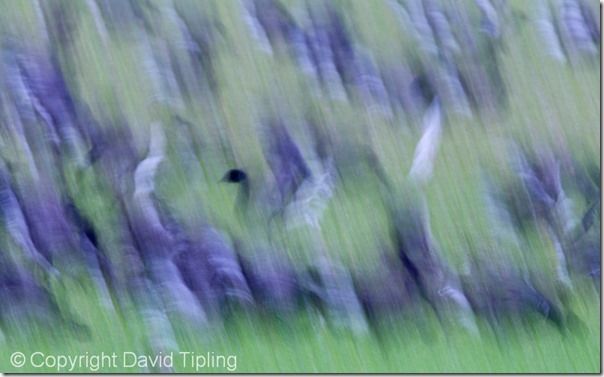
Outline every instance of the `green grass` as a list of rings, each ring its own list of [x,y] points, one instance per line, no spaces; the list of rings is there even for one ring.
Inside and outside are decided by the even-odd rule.
[[[101,120],[115,114],[118,105],[135,133],[139,148],[144,151],[148,138],[148,126],[152,121],[162,120],[169,139],[169,159],[159,173],[159,191],[170,199],[170,206],[182,216],[202,212],[214,223],[239,236],[253,231],[233,213],[235,189],[217,183],[224,172],[233,165],[218,147],[223,137],[234,147],[236,164],[258,173],[266,171],[256,129],[258,112],[268,105],[300,119],[308,103],[321,113],[327,125],[354,140],[366,143],[369,135],[381,162],[397,184],[403,185],[420,135],[417,130],[367,114],[362,108],[312,99],[302,75],[288,58],[272,58],[255,49],[255,43],[239,17],[239,4],[233,0],[216,2],[216,11],[227,32],[216,61],[221,97],[210,103],[199,100],[178,112],[194,123],[202,148],[201,169],[185,173],[177,156],[180,149],[169,122],[169,109],[149,105],[150,84],[139,64],[132,38],[114,38],[107,49],[102,48],[91,18],[82,3],[78,3],[80,27],[73,44],[74,73],[68,80]],[[565,336],[541,321],[509,327],[500,341],[481,322],[482,336],[474,338],[455,328],[443,328],[434,318],[428,318],[428,325],[436,336],[428,341],[411,320],[391,320],[383,345],[371,337],[356,336],[329,328],[311,315],[303,316],[287,327],[264,321],[241,318],[232,322],[227,330],[210,335],[201,330],[183,330],[179,336],[179,350],[236,355],[238,372],[600,372],[600,296],[589,283],[578,282],[571,307],[590,328],[585,337],[572,334]],[[506,54],[502,57],[510,104],[501,116],[488,119],[450,119],[446,125],[433,177],[426,189],[433,230],[446,258],[454,268],[462,267],[468,237],[474,241],[489,237],[485,211],[478,198],[480,168],[503,172],[506,158],[505,140],[512,137],[524,143],[551,144],[565,148],[581,160],[596,160],[599,155],[599,72],[596,65],[562,66],[547,57],[531,19],[508,37]],[[142,353],[146,332],[135,310],[126,310],[123,318],[113,315],[100,306],[94,292],[87,285],[69,281],[64,288],[54,288],[57,295],[93,332],[90,341],[76,341],[61,329],[31,328],[0,347],[0,371],[56,372],[54,369],[11,368],[8,357],[14,352],[76,355],[88,353],[136,351]],[[374,186],[339,189],[324,216],[322,232],[330,252],[354,270],[362,270],[378,257],[380,240],[386,236],[386,213]],[[409,38],[402,35],[397,21],[386,5],[380,2],[340,2],[357,26],[355,33],[381,60],[407,60]],[[117,258],[112,231],[115,208],[92,175],[85,185],[70,184],[85,211],[93,215],[102,235],[101,243]],[[0,34],[9,33],[29,40],[36,35],[36,17],[31,1],[6,1],[0,3]],[[311,259],[303,230],[279,234],[280,246],[296,261]],[[552,247],[535,236],[526,252],[541,270],[551,273]],[[513,0],[511,6],[532,15],[532,8],[523,1]],[[133,369],[107,369],[103,372],[137,372]],[[176,372],[195,372],[180,365],[175,365]],[[304,2],[290,1],[288,7],[294,10]],[[298,130],[292,130],[296,137],[303,137]]]
[[[435,323],[431,324],[435,337],[427,339],[411,322],[393,320],[385,330],[390,334],[382,345],[372,337],[358,337],[345,332],[339,332],[317,323],[316,318],[302,317],[287,326],[241,318],[228,326],[228,331],[217,337],[209,337],[202,331],[184,332],[179,335],[179,350],[204,354],[208,352],[237,356],[237,372],[420,372],[424,373],[447,372],[523,372],[558,373],[597,372],[599,368],[599,335],[597,331],[590,332],[585,338],[574,335],[563,336],[546,323],[537,322],[530,326],[511,326],[504,330],[505,337],[497,342],[486,325],[479,322],[484,336],[476,337],[452,328],[445,330]],[[3,372],[31,371],[40,372],[56,372],[52,368],[18,369],[10,367],[8,357],[17,350],[29,356],[34,352],[55,355],[101,354],[115,352],[121,358],[124,352],[144,353],[138,346],[136,339],[144,333],[135,312],[128,312],[124,320],[108,315],[95,301],[93,292],[73,285],[69,287],[71,304],[86,322],[95,324],[93,342],[77,342],[60,330],[52,336],[40,336],[44,330],[0,347],[0,362]],[[576,302],[575,309],[593,330],[597,328],[599,320],[598,295],[593,291],[585,291],[582,296],[587,301]],[[99,372],[136,372],[139,368],[105,368]],[[175,372],[195,372],[195,368],[186,368],[175,362]],[[228,372],[222,368],[198,370],[202,372]],[[77,368],[72,372],[86,372],[89,368]]]

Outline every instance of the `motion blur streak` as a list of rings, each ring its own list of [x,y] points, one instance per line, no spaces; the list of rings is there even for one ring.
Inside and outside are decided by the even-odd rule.
[[[596,0],[371,0],[34,0],[0,2],[0,371],[53,372],[49,365],[14,364],[32,355],[77,355],[124,354],[141,356],[133,365],[97,365],[100,372],[199,372],[197,364],[146,362],[181,352],[203,355],[231,355],[241,372],[598,372],[600,351],[601,221],[599,98],[600,18]],[[225,363],[204,363],[204,371],[225,372]],[[91,371],[81,362],[72,372]]]

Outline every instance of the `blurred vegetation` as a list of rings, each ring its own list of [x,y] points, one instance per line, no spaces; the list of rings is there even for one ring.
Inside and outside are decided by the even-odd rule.
[[[158,173],[158,191],[176,213],[189,215],[198,211],[208,216],[214,224],[238,236],[253,231],[234,211],[236,188],[217,183],[226,170],[239,165],[260,176],[266,169],[256,129],[261,111],[267,107],[283,112],[290,119],[302,119],[304,108],[310,105],[333,131],[359,143],[370,142],[394,183],[402,184],[409,169],[420,131],[399,119],[389,120],[368,113],[362,107],[314,98],[301,72],[289,58],[268,56],[258,49],[240,17],[240,3],[234,0],[189,2],[187,6],[200,7],[225,26],[224,40],[218,47],[215,66],[220,95],[204,101],[196,99],[179,109],[178,115],[190,121],[200,142],[201,169],[186,170],[182,162],[171,109],[150,105],[151,84],[140,66],[138,50],[134,47],[135,35],[117,34],[104,46],[82,1],[71,2],[79,25],[67,51],[61,52],[62,65],[69,68],[68,84],[89,106],[103,127],[112,127],[119,114],[136,133],[135,138],[142,149],[147,143],[150,123],[161,119],[168,137],[169,157]],[[600,294],[588,283],[579,284],[571,305],[591,330],[585,337],[562,335],[546,323],[535,322],[533,326],[510,326],[502,343],[487,335],[477,338],[460,331],[435,331],[435,338],[427,341],[412,323],[392,320],[385,344],[381,345],[372,337],[357,337],[330,329],[304,317],[284,326],[241,318],[219,336],[207,337],[182,330],[178,337],[182,350],[211,351],[238,355],[238,372],[558,372],[598,372],[600,368]],[[505,140],[512,138],[522,143],[561,146],[582,162],[597,160],[600,152],[600,74],[597,64],[563,65],[549,59],[531,20],[533,2],[510,0],[511,7],[528,15],[528,20],[507,36],[502,65],[509,95],[509,106],[500,114],[485,119],[448,117],[433,176],[426,189],[433,231],[449,263],[456,269],[462,268],[469,242],[481,241],[489,231],[483,202],[479,198],[481,168],[500,176],[506,174]],[[100,306],[90,285],[70,282],[52,288],[94,332],[90,341],[76,341],[53,329],[29,329],[17,342],[0,345],[0,369],[5,372],[19,371],[8,364],[8,357],[13,351],[73,354],[134,350],[144,332],[134,310],[119,319]],[[326,212],[321,228],[329,250],[354,271],[363,271],[377,259],[381,240],[387,236],[386,213],[373,182],[339,187]],[[390,8],[382,1],[336,1],[347,12],[354,36],[371,49],[378,61],[409,61],[410,49]],[[93,216],[111,253],[114,204],[107,200],[103,185],[91,174],[69,186],[82,209]],[[40,37],[33,1],[4,1],[0,3],[0,34],[35,41]],[[553,247],[536,234],[523,252],[531,267],[553,274]],[[304,235],[292,231],[280,236],[278,242],[296,261],[305,262]],[[304,4],[301,0],[283,2],[294,13]],[[225,141],[233,149],[233,158],[220,147]],[[169,29],[169,25],[153,25],[159,30]],[[441,326],[433,319],[433,327]]]

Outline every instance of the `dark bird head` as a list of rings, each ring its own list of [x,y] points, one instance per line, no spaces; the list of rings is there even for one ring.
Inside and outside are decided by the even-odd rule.
[[[239,184],[239,192],[237,197],[236,208],[243,210],[247,208],[249,203],[250,191],[250,185],[247,173],[243,170],[239,169],[232,169],[227,171],[221,180],[221,182],[232,183]]]
[[[428,76],[424,73],[420,73],[413,78],[411,85],[411,95],[416,99],[423,103],[430,104],[436,96],[436,91]]]
[[[221,182],[234,183],[241,183],[245,181],[247,181],[247,176],[246,172],[240,169],[232,169],[226,172],[226,173],[221,180]]]

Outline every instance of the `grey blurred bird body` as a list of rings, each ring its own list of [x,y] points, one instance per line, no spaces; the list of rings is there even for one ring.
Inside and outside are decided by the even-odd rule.
[[[185,281],[201,303],[206,309],[211,319],[221,320],[223,315],[229,314],[232,310],[245,309],[253,304],[253,297],[245,277],[241,270],[237,255],[227,236],[218,230],[208,225],[201,225],[201,229],[196,229],[189,239],[189,247],[175,256],[175,260],[180,269]]]
[[[116,34],[123,32],[131,32],[133,28],[143,28],[150,33],[154,32],[153,22],[150,15],[155,9],[151,1],[147,0],[140,1],[126,0],[96,0],[105,23],[110,31]]]
[[[0,208],[2,213],[4,225],[14,242],[22,251],[27,259],[40,267],[47,273],[57,276],[60,273],[52,265],[52,260],[48,254],[40,251],[36,246],[32,237],[26,217],[14,191],[13,192],[7,171],[3,171],[0,180]]]
[[[43,286],[35,278],[28,270],[17,264],[6,251],[2,250],[0,254],[0,300],[2,304],[0,308],[0,325],[7,331],[13,328],[21,328],[28,320],[45,327],[71,331],[77,338],[87,338],[91,335],[88,327],[80,323],[69,314],[65,314],[65,308],[60,308],[53,295]]]
[[[562,0],[560,7],[561,29],[563,32],[563,37],[567,38],[568,48],[571,52],[576,54],[580,53],[588,55],[596,55],[598,51],[600,33],[596,32],[597,28],[594,17],[586,4],[581,0]]]
[[[311,178],[311,172],[298,147],[293,140],[284,123],[278,119],[270,119],[267,125],[264,151],[266,160],[270,168],[275,181],[275,188],[279,195],[279,203],[277,207],[280,212],[291,201],[304,181]]]
[[[328,97],[335,100],[342,100],[346,99],[346,94],[342,80],[337,71],[334,60],[334,55],[330,45],[328,31],[326,26],[309,7],[308,24],[305,29],[295,35],[295,39],[291,41],[294,56],[302,71],[313,79],[319,87],[327,92]]]
[[[389,320],[401,321],[403,317],[417,317],[421,323],[423,314],[420,303],[421,298],[418,287],[412,275],[396,256],[384,253],[373,270],[354,274],[354,281],[355,289],[368,321],[376,336],[382,337],[380,325]]]
[[[571,203],[562,187],[560,161],[550,150],[544,149],[538,151],[531,157],[525,152],[519,149],[512,150],[514,160],[513,165],[516,177],[505,185],[505,189],[501,191],[502,200],[516,227],[517,232],[524,235],[528,229],[542,229],[551,241],[554,248],[557,261],[557,272],[559,280],[567,286],[571,286],[567,263],[567,252],[565,248],[565,239],[574,226],[576,221],[572,213]]]
[[[381,69],[382,80],[393,110],[397,113],[406,116],[409,123],[414,124],[420,121],[421,115],[420,110],[427,105],[422,98],[415,95],[415,88],[416,78],[410,68],[398,63],[396,64],[384,65]]]
[[[570,215],[563,207],[567,201],[567,196],[562,186],[561,171],[561,164],[559,158],[550,150],[545,149],[539,150],[532,156],[521,150],[515,149],[513,167],[517,176],[514,185],[505,192],[508,196],[507,203],[518,225],[523,228],[527,221],[544,221],[550,226],[557,237],[563,238],[565,229],[571,229],[573,220]]]
[[[288,43],[298,28],[294,20],[285,7],[275,0],[244,0],[243,6],[246,13],[245,16],[248,20],[248,24],[251,28],[253,33],[266,51],[272,53],[280,43]],[[267,40],[271,45],[266,45]]]
[[[594,15],[595,11],[585,0],[560,0],[555,2],[544,2],[540,3],[539,15],[537,21],[539,29],[548,49],[548,53],[557,60],[563,63],[567,61],[576,64],[585,58],[596,57],[600,49],[600,26]]]
[[[193,4],[181,3],[174,3],[173,8],[168,10],[168,13],[180,30],[185,52],[188,54],[190,61],[188,67],[181,63],[176,56],[172,56],[175,72],[181,86],[186,89],[191,85],[187,76],[186,68],[192,69],[202,89],[206,89],[211,93],[216,93],[218,86],[215,69],[215,56],[217,53],[217,44],[221,26],[216,22],[209,19],[209,17],[193,7]]]
[[[537,289],[527,274],[522,274],[508,263],[499,260],[473,259],[469,273],[461,277],[464,290],[476,314],[486,318],[495,331],[499,331],[504,323],[515,318],[527,318],[530,314],[535,314],[544,318],[561,331],[565,331],[566,321],[564,310],[556,300],[548,297],[541,291]]]
[[[346,329],[357,335],[365,335],[369,329],[367,315],[355,289],[354,280],[348,269],[336,260],[330,260],[324,252],[318,252],[303,285],[306,295],[312,298],[315,305],[321,313],[335,329]]]
[[[302,305],[303,293],[296,271],[291,262],[285,256],[266,250],[251,250],[247,249],[237,252],[242,271],[249,286],[258,310],[269,315],[275,315],[280,319],[296,314]]]
[[[476,333],[476,326],[468,299],[464,294],[457,276],[449,268],[439,253],[430,229],[426,205],[422,202],[405,207],[398,205],[392,208],[392,236],[400,260],[415,281],[423,298],[431,305],[441,320],[445,318],[444,313],[451,309],[457,316],[456,320],[463,326],[472,333]]]
[[[48,51],[49,46],[36,49],[30,46],[16,42],[10,43],[5,53],[5,66],[15,77],[8,82],[10,93],[24,119],[25,124],[29,126],[34,119],[33,114],[45,124],[47,137],[50,142],[50,147],[56,156],[68,156],[82,167],[86,150],[92,148],[97,141],[95,137],[98,132],[98,126],[93,119],[90,111],[84,103],[75,99],[67,83],[56,57]],[[33,138],[36,131],[32,129],[26,129],[26,134]]]
[[[134,172],[134,188],[133,193],[124,193],[127,199],[122,201],[134,244],[139,253],[146,274],[159,293],[164,305],[170,314],[177,316],[196,326],[202,326],[206,324],[206,315],[203,308],[197,302],[194,295],[184,282],[178,267],[173,259],[181,246],[162,220],[162,215],[157,207],[154,192],[156,170],[164,158],[164,134],[157,124],[152,124],[148,155],[137,166]]]

